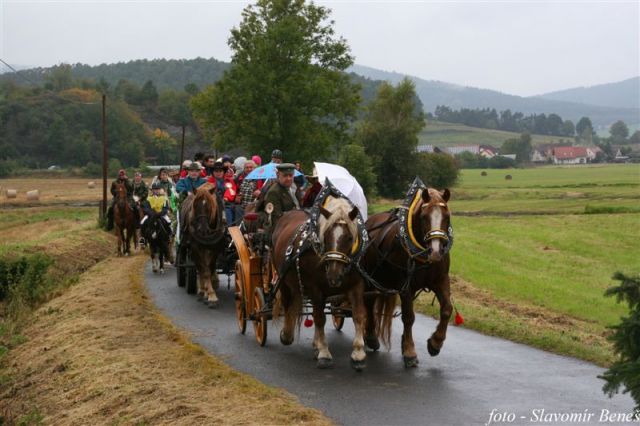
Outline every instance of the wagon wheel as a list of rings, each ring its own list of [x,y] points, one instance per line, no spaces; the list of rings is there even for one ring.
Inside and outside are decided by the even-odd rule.
[[[181,265],[183,265],[185,260],[184,258],[183,251],[177,248],[176,260],[177,272],[177,283],[179,287],[185,287],[187,278],[186,273],[185,267]]]
[[[186,262],[191,266],[185,267],[186,274],[185,272],[186,278],[186,290],[188,294],[197,294],[197,271],[195,266],[189,254],[185,255]]]
[[[344,315],[338,315],[334,313],[333,315],[332,313],[332,319],[335,330],[340,331],[343,327],[345,318]]]
[[[235,307],[237,323],[239,330],[241,334],[245,334],[246,330],[247,321],[246,316],[246,302],[244,293],[243,288],[244,290],[243,273],[241,263],[238,259],[235,268],[235,277],[234,281],[235,287]]]
[[[254,317],[253,322],[256,339],[260,345],[260,346],[264,346],[266,344],[267,336],[267,319],[266,315],[260,313],[265,304],[265,301],[263,289],[260,287],[256,287],[254,294]]]

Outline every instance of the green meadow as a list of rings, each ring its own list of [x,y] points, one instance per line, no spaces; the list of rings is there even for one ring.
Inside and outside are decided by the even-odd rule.
[[[487,170],[488,176],[481,176],[481,170],[463,170],[459,184],[452,191],[450,206],[456,242],[452,251],[452,272],[460,284],[454,280],[452,291],[457,306],[466,318],[465,326],[556,352],[581,358],[607,366],[613,359],[613,353],[606,337],[610,332],[608,327],[619,322],[620,317],[626,314],[625,307],[603,296],[604,291],[615,283],[611,278],[615,270],[631,274],[640,273],[640,165],[619,165],[558,167],[549,166],[527,169]],[[438,312],[431,305],[431,294],[418,300],[420,309],[432,315]],[[372,211],[383,211],[394,203],[373,204]],[[512,176],[511,180],[504,179],[507,174]]]
[[[445,147],[459,145],[469,145],[470,143],[500,147],[505,140],[519,137],[519,133],[497,130],[485,129],[472,127],[461,124],[449,123],[427,120],[425,127],[419,135],[419,145],[434,145],[440,147]],[[563,137],[540,135],[532,135],[532,141],[533,145],[552,143],[560,143],[565,142],[570,145],[571,138]]]

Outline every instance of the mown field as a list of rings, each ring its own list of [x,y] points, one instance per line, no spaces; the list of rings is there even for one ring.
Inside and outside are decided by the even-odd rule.
[[[519,137],[518,133],[496,130],[478,128],[467,126],[462,124],[448,123],[428,120],[425,127],[419,136],[419,145],[434,145],[440,147],[475,144],[491,145],[499,148],[505,140]],[[532,135],[532,145],[536,145],[550,143],[556,143],[569,140],[565,137],[538,135]]]
[[[612,361],[611,347],[606,338],[609,332],[607,327],[617,323],[626,310],[613,299],[603,297],[604,290],[615,283],[610,279],[614,272],[640,273],[640,165],[609,165],[588,167],[547,167],[503,171],[489,170],[488,176],[482,177],[479,170],[463,170],[460,184],[453,189],[450,203],[456,240],[452,254],[452,271],[456,278],[453,287],[453,293],[458,307],[465,316],[466,326],[557,352],[579,357],[605,365]],[[431,296],[421,298],[422,309],[432,314]],[[384,210],[388,204],[375,205],[376,210]],[[513,180],[504,180],[506,174],[512,175]]]

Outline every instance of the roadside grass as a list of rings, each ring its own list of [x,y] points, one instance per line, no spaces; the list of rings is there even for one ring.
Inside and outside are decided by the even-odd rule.
[[[460,184],[452,189],[451,206],[456,242],[451,253],[454,281],[452,292],[457,306],[465,317],[467,327],[562,354],[574,356],[606,366],[614,360],[611,345],[605,337],[611,333],[607,327],[618,323],[626,309],[603,295],[608,287],[614,284],[611,277],[616,270],[632,273],[640,272],[640,165],[620,165],[557,167],[552,166],[529,169],[488,170],[488,176],[482,177],[479,170],[463,170]],[[418,299],[418,308],[424,312],[437,317],[438,304],[431,306],[431,294]],[[387,210],[399,204],[400,200],[376,200],[370,207],[370,213]],[[504,179],[504,174],[512,174],[513,180]]]
[[[461,124],[440,122],[432,120],[428,120],[424,129],[419,135],[419,145],[434,145],[440,147],[475,144],[489,145],[500,147],[505,140],[513,138],[518,138],[521,134],[514,132],[478,128],[468,126]],[[569,145],[573,142],[573,138],[541,135],[532,135],[532,144],[535,145],[551,143],[565,143]]]
[[[295,397],[280,389],[268,387],[250,376],[237,372],[193,343],[188,335],[175,327],[159,313],[148,298],[142,282],[143,267],[147,260],[146,256],[138,255],[124,258],[110,257],[82,274],[77,284],[39,309],[30,325],[24,329],[26,341],[12,350],[8,378],[0,389],[0,422],[38,421],[48,424],[206,424],[227,425],[250,424],[332,424],[319,411],[302,406]]]
[[[51,177],[47,178],[21,177],[23,178],[16,178],[0,179],[0,207],[13,206],[26,206],[69,203],[97,203],[102,199],[102,179],[60,177],[56,178]],[[26,199],[26,192],[37,189],[40,194],[39,201],[31,201]],[[10,199],[6,197],[6,189],[14,189],[18,191],[16,198]],[[94,188],[88,188],[88,184],[91,180],[96,184]]]

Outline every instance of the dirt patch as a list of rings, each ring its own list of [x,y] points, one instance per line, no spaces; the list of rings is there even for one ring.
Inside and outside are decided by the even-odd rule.
[[[131,424],[287,424],[298,423],[331,424],[319,411],[302,407],[292,396],[283,391],[267,387],[250,377],[234,371],[193,344],[158,313],[147,298],[141,279],[146,256],[139,255],[128,258],[110,258],[98,264],[82,275],[78,283],[37,311],[33,324],[23,331],[27,341],[11,351],[8,358],[10,382],[0,390],[0,415],[10,422],[30,413],[39,413],[45,423],[60,424],[126,423]]]

